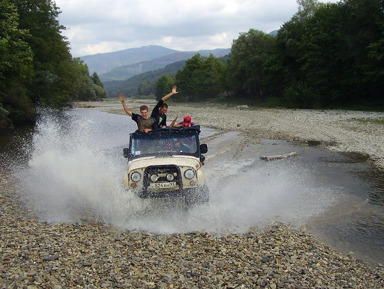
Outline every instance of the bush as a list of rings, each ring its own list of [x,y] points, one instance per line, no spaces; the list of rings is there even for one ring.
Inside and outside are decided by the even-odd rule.
[[[320,107],[319,99],[320,99],[319,95],[313,89],[313,88],[308,85],[304,82],[295,82],[286,87],[283,93],[284,104],[288,107],[293,108],[316,108]]]

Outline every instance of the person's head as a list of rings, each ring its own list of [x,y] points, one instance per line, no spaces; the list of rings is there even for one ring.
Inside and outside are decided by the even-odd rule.
[[[183,122],[183,126],[187,127],[190,126],[191,126],[191,117],[189,116],[185,116]]]
[[[165,103],[164,103],[160,106],[159,110],[159,114],[163,115],[164,113],[165,115],[168,109],[168,105]]]
[[[140,108],[140,112],[141,116],[145,119],[148,119],[148,107],[146,105],[142,105]]]

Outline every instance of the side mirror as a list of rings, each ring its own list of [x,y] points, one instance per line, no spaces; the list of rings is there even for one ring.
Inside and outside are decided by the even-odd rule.
[[[128,158],[130,150],[129,152],[129,148],[124,148],[123,150],[123,154],[124,158]]]
[[[208,152],[208,148],[207,144],[200,144],[200,153],[202,153],[203,154]]]

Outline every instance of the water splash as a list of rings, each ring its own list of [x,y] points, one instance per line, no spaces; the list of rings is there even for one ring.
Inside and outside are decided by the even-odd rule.
[[[145,230],[160,233],[167,233],[197,231],[222,232],[244,232],[254,226],[267,224],[272,220],[288,221],[300,225],[312,216],[319,214],[334,201],[335,193],[334,188],[322,187],[313,180],[312,173],[303,169],[297,174],[298,167],[287,161],[281,166],[275,164],[257,163],[246,155],[234,160],[215,158],[208,160],[211,164],[206,167],[208,184],[210,188],[210,200],[208,204],[192,208],[186,216],[180,209],[181,205],[175,200],[142,200],[134,197],[123,190],[122,182],[126,161],[122,156],[122,148],[128,144],[128,132],[135,130],[135,123],[125,116],[115,115],[93,111],[82,111],[59,114],[45,112],[37,124],[33,137],[30,158],[27,166],[18,172],[18,177],[22,186],[25,199],[39,215],[42,220],[50,222],[76,222],[90,219],[132,230]]]
[[[136,129],[136,124],[126,115],[115,115],[97,111],[76,111],[57,113],[44,111],[31,136],[17,136],[17,151],[5,161],[19,181],[23,202],[35,211],[41,220],[49,222],[85,222],[95,221],[129,230],[142,230],[165,234],[199,231],[222,234],[243,233],[256,226],[263,226],[273,221],[280,221],[296,226],[302,226],[309,222],[335,243],[342,242],[353,243],[357,250],[365,252],[374,260],[382,259],[383,251],[380,241],[383,237],[382,230],[384,217],[382,206],[372,206],[367,200],[372,190],[370,185],[350,171],[360,172],[366,169],[348,161],[344,156],[316,149],[265,140],[261,141],[245,139],[237,134],[216,135],[217,131],[202,128],[210,149],[206,159],[206,177],[210,192],[210,203],[192,208],[186,215],[182,212],[180,203],[166,200],[144,200],[136,198],[123,190],[122,178],[125,171],[126,160],[122,155],[122,149],[127,146],[129,133]],[[272,162],[260,161],[259,155],[273,154],[282,149],[298,151],[298,157]],[[4,159],[1,155],[2,167]]]
[[[81,218],[86,218],[88,213],[106,222],[112,222],[118,204],[126,201],[125,195],[121,191],[121,182],[124,163],[117,160],[116,149],[110,150],[112,144],[117,146],[126,144],[128,139],[127,134],[117,134],[121,126],[113,127],[121,117],[111,124],[106,113],[100,113],[79,115],[75,113],[69,114],[59,114],[45,111],[37,123],[32,142],[30,158],[27,166],[23,169],[18,171],[17,176],[22,186],[24,195],[27,201],[38,213],[43,220],[51,222],[64,222],[77,221]]]

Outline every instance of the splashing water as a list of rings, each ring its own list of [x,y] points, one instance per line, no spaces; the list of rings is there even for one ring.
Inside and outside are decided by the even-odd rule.
[[[122,149],[128,145],[129,133],[136,129],[136,125],[128,116],[110,114],[98,111],[77,110],[61,113],[43,112],[31,137],[16,136],[20,145],[13,146],[13,155],[5,162],[2,154],[0,155],[2,166],[8,166],[18,180],[23,202],[35,211],[40,220],[54,223],[61,222],[98,222],[124,229],[141,230],[165,234],[198,231],[222,234],[243,233],[256,226],[265,226],[274,221],[280,221],[297,227],[308,224],[336,242],[346,242],[355,244],[355,250],[368,250],[373,259],[380,259],[383,254],[381,241],[384,216],[382,203],[373,206],[367,200],[373,191],[371,185],[358,175],[365,170],[365,165],[353,162],[348,157],[318,149],[270,140],[250,140],[237,132],[219,133],[214,129],[202,128],[202,135],[209,148],[205,163],[206,179],[210,194],[209,203],[191,208],[186,215],[181,209],[182,205],[177,199],[164,199],[149,200],[135,197],[123,190],[123,177],[127,160],[123,158]],[[270,155],[297,150],[298,156],[280,161],[266,162],[260,160],[260,155]],[[382,191],[376,190],[375,196],[382,196]],[[374,244],[370,240],[380,240]]]
[[[17,175],[23,188],[24,194],[27,200],[39,214],[42,219],[51,222],[65,222],[76,221],[81,217],[85,218],[88,211],[107,222],[113,222],[114,211],[118,208],[117,203],[126,202],[125,195],[121,193],[121,181],[124,164],[113,160],[117,158],[110,150],[112,144],[117,145],[122,145],[127,142],[128,138],[116,134],[117,129],[110,122],[105,119],[106,114],[101,113],[95,114],[74,115],[63,114],[65,115],[44,112],[37,124],[33,138],[30,159],[27,167],[22,170],[18,170]],[[116,132],[114,135],[109,135],[108,131]],[[102,127],[103,121],[107,122]],[[114,140],[109,139],[113,136]]]
[[[122,156],[122,148],[128,144],[128,133],[135,130],[136,124],[125,116],[92,111],[73,111],[60,114],[45,112],[38,122],[33,136],[28,165],[17,172],[26,202],[33,207],[42,220],[50,222],[75,222],[92,219],[119,227],[135,230],[145,230],[162,233],[186,232],[191,231],[230,232],[243,232],[256,225],[263,225],[273,220],[281,220],[295,222],[300,225],[314,215],[320,214],[335,199],[334,188],[318,186],[312,179],[310,171],[303,171],[297,176],[297,167],[262,164],[253,164],[254,159],[245,157],[238,159],[213,159],[206,169],[208,184],[210,191],[210,202],[205,205],[193,207],[185,216],[181,211],[176,200],[141,200],[124,191],[122,185],[122,177],[125,171],[126,160]]]

